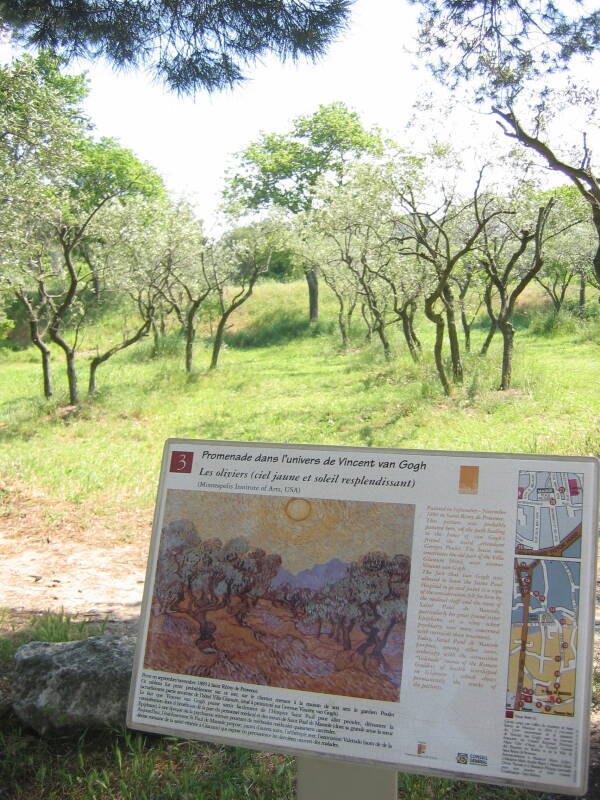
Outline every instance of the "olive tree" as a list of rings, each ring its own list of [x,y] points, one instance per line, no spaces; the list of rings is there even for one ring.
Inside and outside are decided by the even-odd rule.
[[[573,61],[588,60],[591,69],[597,68],[600,43],[600,12],[584,3],[570,3],[565,0],[544,0],[540,3],[529,0],[517,3],[495,0],[491,3],[444,0],[414,0],[422,6],[420,42],[439,78],[453,88],[460,82],[475,89],[476,99],[485,104],[496,117],[505,135],[522,145],[537,164],[564,177],[573,184],[586,203],[598,239],[593,262],[596,280],[600,282],[600,180],[597,160],[590,139],[597,130],[598,92],[569,74],[568,69]],[[582,116],[582,121],[571,140],[565,134],[571,120]]]
[[[216,370],[228,322],[232,314],[251,297],[255,286],[261,275],[268,274],[273,254],[281,249],[287,231],[281,220],[271,218],[247,225],[239,226],[225,233],[211,248],[208,255],[209,263],[207,270],[218,294],[220,316],[214,333],[209,370]]]
[[[55,292],[45,285],[42,291],[47,297],[50,309],[48,331],[50,339],[62,349],[65,354],[70,404],[77,405],[80,400],[75,360],[77,351],[79,325],[86,313],[85,290],[94,278],[92,270],[82,268],[78,256],[78,249],[92,230],[96,220],[110,202],[138,194],[151,194],[162,192],[161,180],[151,167],[139,161],[132,152],[105,138],[97,142],[86,138],[78,144],[79,161],[70,175],[68,184],[42,217],[42,223],[54,240],[60,254],[59,291]],[[71,335],[64,333],[67,321],[75,322]]]
[[[455,296],[451,284],[451,278],[475,248],[486,227],[502,210],[488,199],[480,199],[483,169],[476,182],[471,198],[462,198],[451,184],[442,186],[439,195],[424,195],[421,188],[400,180],[396,184],[397,201],[402,211],[398,221],[397,244],[403,254],[417,259],[427,271],[429,279],[424,298],[425,316],[435,325],[434,357],[437,373],[445,394],[450,395],[450,386],[444,362],[443,351],[445,336],[447,332],[452,368],[453,381],[463,383],[463,368],[461,350],[457,329]]]
[[[79,158],[78,147],[86,127],[80,108],[85,93],[84,76],[68,76],[61,74],[58,60],[46,53],[34,58],[26,56],[0,67],[0,265],[0,301],[16,297],[24,311],[30,330],[31,341],[41,353],[44,395],[48,398],[53,394],[49,348],[46,341],[49,319],[49,301],[41,288],[55,270],[56,248],[52,245],[48,231],[42,222],[47,209],[55,203]]]
[[[226,608],[242,624],[246,614],[261,598],[269,595],[271,582],[280,568],[281,558],[276,554],[268,554],[260,548],[254,547],[242,536],[224,542],[218,537],[203,539],[199,536],[193,523],[184,520],[172,522],[162,530],[157,572],[154,584],[154,598],[160,614],[187,616],[198,626],[199,634],[197,644],[202,647],[215,633],[215,624],[209,622],[207,614]]]
[[[397,247],[397,213],[394,207],[395,196],[387,179],[386,166],[359,166],[350,170],[347,181],[339,187],[324,182],[317,193],[315,205],[309,217],[313,237],[317,236],[322,243],[321,250],[325,273],[337,296],[340,310],[340,325],[344,339],[343,314],[347,304],[343,291],[356,303],[351,293],[356,292],[360,301],[368,310],[370,325],[380,339],[385,359],[391,358],[391,348],[387,329],[401,321],[406,343],[412,358],[417,359],[420,345],[414,329],[413,320],[417,300],[423,288],[423,274],[415,260],[402,254]],[[347,280],[342,284],[342,275]]]
[[[318,183],[326,178],[337,186],[343,183],[351,166],[358,159],[380,154],[383,149],[383,141],[378,131],[365,129],[358,115],[340,101],[320,106],[314,114],[301,116],[293,120],[290,131],[284,134],[264,134],[239,154],[237,168],[229,176],[224,194],[226,201],[231,208],[254,210],[273,208],[284,210],[293,215],[312,208]],[[314,322],[318,317],[318,271],[313,263],[305,262],[304,268],[309,294],[309,319]]]
[[[318,624],[317,636],[321,636],[325,627],[329,625],[329,634],[347,651],[353,648],[351,634],[358,629],[362,634],[356,647],[357,654],[361,655],[366,667],[368,656],[380,663],[384,660],[384,652],[390,636],[395,627],[405,622],[410,574],[410,560],[404,555],[392,555],[372,550],[350,564],[346,576],[313,594],[305,603],[306,622]]]
[[[159,350],[158,316],[163,327],[165,315],[174,314],[185,339],[185,368],[187,373],[193,372],[194,347],[198,315],[204,305],[217,291],[219,279],[212,267],[209,243],[203,232],[202,222],[196,216],[190,204],[182,200],[175,202],[165,197],[146,199],[141,197],[127,203],[121,214],[122,220],[118,239],[115,245],[121,252],[126,261],[135,266],[136,286],[145,285],[154,299],[154,315],[148,321],[155,335],[155,351]]]

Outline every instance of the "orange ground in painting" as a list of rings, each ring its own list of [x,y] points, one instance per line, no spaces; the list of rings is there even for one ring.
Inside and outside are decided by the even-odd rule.
[[[207,619],[217,625],[213,643],[197,643],[199,625],[185,614],[154,614],[149,629],[144,666],[150,669],[301,690],[390,701],[398,701],[404,631],[398,624],[390,637],[382,660],[356,653],[366,636],[359,630],[351,633],[352,650],[346,650],[325,632],[317,637],[316,626],[300,629],[291,612],[266,600],[260,600],[241,625],[235,615],[234,609],[209,612]]]

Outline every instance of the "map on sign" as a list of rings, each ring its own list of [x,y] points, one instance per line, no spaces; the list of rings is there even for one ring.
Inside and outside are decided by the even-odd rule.
[[[516,552],[542,556],[581,558],[581,531],[583,500],[583,484],[582,475],[576,473],[519,471],[516,543]]]
[[[579,600],[583,488],[582,475],[574,473],[531,471],[520,471],[519,475],[511,632],[507,697],[507,709],[565,716],[572,716],[574,711],[577,657],[577,629]]]
[[[524,560],[517,558],[515,562],[510,657],[507,696],[507,709],[573,716],[574,711],[580,564],[576,561],[542,559]]]

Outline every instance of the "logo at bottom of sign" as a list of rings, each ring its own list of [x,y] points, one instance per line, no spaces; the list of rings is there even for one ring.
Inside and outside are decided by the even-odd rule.
[[[488,760],[487,755],[481,754],[470,754],[458,752],[456,756],[457,763],[465,765],[487,766]]]

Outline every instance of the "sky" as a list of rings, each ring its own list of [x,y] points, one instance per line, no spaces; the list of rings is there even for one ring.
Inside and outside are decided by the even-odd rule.
[[[178,520],[192,521],[203,540],[216,537],[226,542],[241,535],[249,541],[253,547],[259,546],[269,553],[278,553],[282,558],[284,568],[295,574],[316,564],[323,564],[342,555],[346,563],[358,559],[370,551],[383,551],[391,556],[398,554],[410,555],[413,532],[415,508],[413,504],[356,502],[343,500],[290,498],[202,491],[168,490],[162,524],[167,525]],[[304,503],[307,508],[300,518],[290,510],[290,505]]]
[[[366,126],[378,125],[391,133],[401,130],[409,116],[419,82],[427,79],[424,70],[420,76],[411,66],[411,58],[403,46],[411,43],[416,25],[416,11],[408,3],[397,0],[358,0],[353,9],[350,26],[330,48],[326,57],[315,64],[307,61],[283,64],[273,57],[249,71],[246,83],[236,89],[214,94],[198,94],[195,98],[179,96],[154,83],[148,75],[140,72],[116,72],[106,63],[76,64],[74,69],[87,71],[90,85],[86,108],[98,135],[112,136],[157,168],[172,193],[191,196],[200,216],[210,219],[218,206],[224,170],[234,164],[234,155],[264,132],[285,132],[295,117],[315,112],[319,105],[341,100],[358,112]]]
[[[235,167],[235,155],[264,132],[286,132],[296,116],[314,113],[319,105],[341,100],[358,113],[367,127],[376,125],[401,144],[411,135],[405,128],[412,116],[414,101],[422,101],[429,90],[434,92],[436,109],[421,130],[413,126],[412,136],[424,138],[435,129],[454,143],[469,143],[472,164],[479,160],[474,151],[479,147],[482,160],[489,152],[490,137],[495,130],[497,143],[503,141],[492,118],[463,104],[453,115],[447,109],[448,92],[435,84],[424,65],[415,69],[414,46],[418,11],[405,0],[355,0],[349,26],[319,62],[281,63],[273,57],[247,71],[248,81],[233,90],[212,94],[201,93],[194,97],[182,97],[166,90],[143,71],[115,71],[107,62],[78,62],[69,67],[73,72],[87,72],[90,91],[84,106],[99,136],[112,136],[158,170],[172,194],[190,198],[210,234],[219,204],[225,170]],[[0,46],[0,60],[9,58],[9,48]]]
[[[158,170],[170,191],[191,198],[200,216],[210,222],[219,204],[225,169],[235,164],[234,156],[263,132],[286,132],[295,116],[314,113],[320,104],[342,101],[358,113],[366,127],[377,125],[396,138],[410,117],[412,105],[424,82],[432,83],[424,68],[417,72],[405,47],[413,46],[417,11],[404,0],[357,0],[353,8],[349,27],[329,49],[327,55],[315,64],[305,60],[283,64],[273,57],[247,71],[248,81],[235,89],[213,94],[201,93],[194,97],[178,96],[155,82],[143,71],[115,71],[107,62],[76,62],[68,68],[74,72],[87,72],[90,91],[84,107],[95,126],[95,135],[114,137]],[[0,59],[7,60],[11,53],[10,48],[0,46]]]

